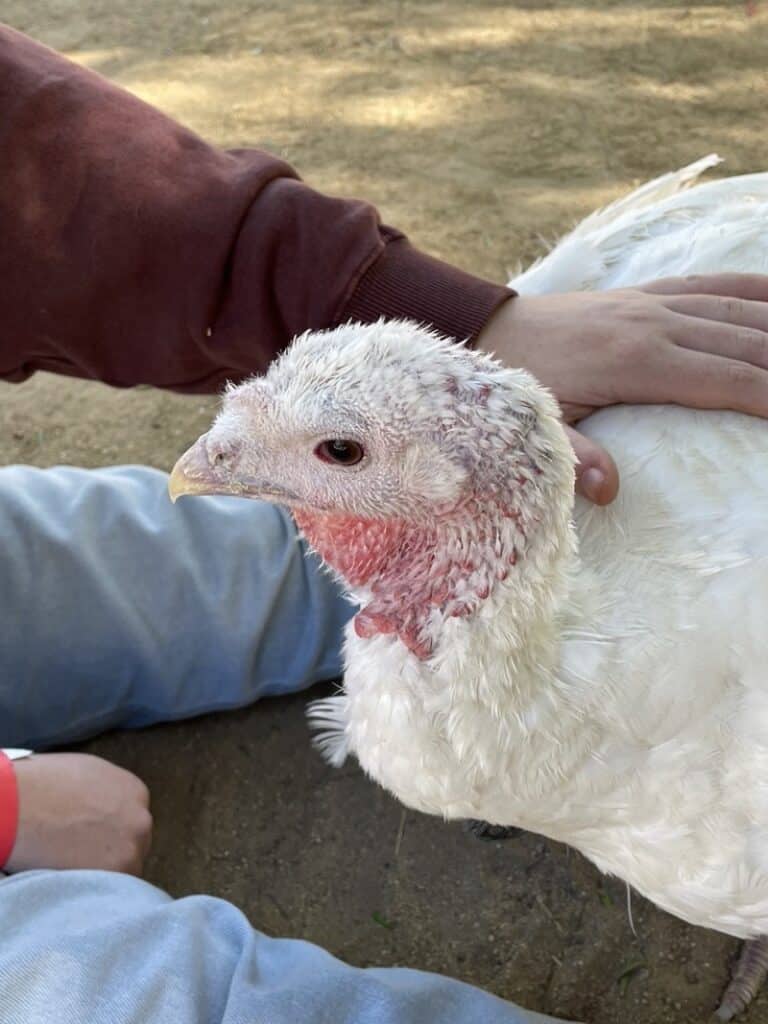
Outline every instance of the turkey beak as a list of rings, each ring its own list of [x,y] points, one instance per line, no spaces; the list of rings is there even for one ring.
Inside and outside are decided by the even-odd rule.
[[[212,463],[207,443],[207,435],[203,435],[175,464],[168,481],[168,489],[171,500],[174,504],[179,497],[186,495],[238,494],[243,491],[233,480],[226,466],[218,466]]]
[[[168,481],[168,490],[172,502],[185,495],[226,495],[265,500],[280,504],[292,504],[300,501],[299,496],[290,490],[259,477],[252,477],[242,471],[240,464],[241,444],[236,440],[211,437],[210,433],[204,435],[176,462]]]

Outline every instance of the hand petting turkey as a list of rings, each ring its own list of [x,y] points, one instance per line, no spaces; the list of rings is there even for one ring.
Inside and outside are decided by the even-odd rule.
[[[768,269],[759,231],[747,206],[736,208],[744,192],[761,199],[766,189],[765,174],[721,179],[689,192],[684,190],[704,171],[721,162],[713,153],[676,172],[670,173],[587,218],[544,259],[509,282],[521,295],[500,307],[479,336],[477,348],[494,353],[506,366],[526,368],[557,397],[566,423],[572,424],[603,407],[615,404],[676,404],[703,409],[725,409],[768,417],[768,277],[755,273],[721,273],[723,267],[755,271]],[[577,491],[597,504],[610,504],[618,492],[619,476],[611,454],[578,431],[567,428],[577,459]],[[680,276],[656,279],[673,265]]]
[[[601,407],[621,403],[675,403],[696,408],[720,408],[766,416],[768,412],[768,276],[741,274],[721,274],[686,278],[666,278],[638,288],[589,293],[518,297],[500,307],[479,336],[477,347],[494,354],[508,367],[524,366],[558,398],[566,423],[575,423]],[[610,503],[618,493],[619,475],[610,453],[572,428],[567,429],[578,460],[577,491],[599,505]]]

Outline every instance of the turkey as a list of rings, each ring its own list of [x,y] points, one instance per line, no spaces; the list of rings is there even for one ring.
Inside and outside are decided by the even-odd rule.
[[[573,457],[554,400],[532,377],[406,321],[381,322],[302,335],[262,377],[229,389],[214,425],[177,463],[170,481],[171,495],[219,493],[264,499],[288,506],[304,536],[344,582],[360,610],[346,629],[344,693],[309,708],[324,756],[337,765],[352,752],[369,775],[409,806],[428,813],[524,828],[570,844],[668,911],[691,923],[749,940],[718,1013],[727,1020],[746,1005],[768,968],[768,651],[768,528],[768,424],[744,415],[656,406],[612,406],[584,420],[580,429],[611,450],[621,471],[622,491],[614,504],[601,509],[573,496]],[[683,190],[718,158],[712,156],[649,184],[583,222],[545,258],[511,282],[522,294],[629,285],[664,275],[768,268],[768,174],[725,179]]]

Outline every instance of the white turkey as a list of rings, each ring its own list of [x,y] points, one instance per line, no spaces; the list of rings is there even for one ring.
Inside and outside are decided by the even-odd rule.
[[[411,807],[448,818],[469,818],[528,829],[571,844],[598,865],[688,922],[751,940],[768,935],[768,424],[744,415],[655,406],[613,407],[582,421],[582,431],[611,449],[623,483],[618,501],[603,509],[573,498],[573,458],[553,399],[530,376],[406,322],[379,322],[301,336],[261,378],[230,389],[215,424],[179,462],[172,475],[171,493],[228,493],[277,502],[290,508],[303,534],[345,583],[360,609],[346,631],[344,694],[311,707],[323,751],[334,764],[353,752],[367,773]],[[680,191],[717,158],[710,157],[656,181],[589,218],[543,260],[510,283],[523,294],[630,285],[663,275],[767,269],[768,174],[725,179]],[[719,1011],[726,1020],[748,1003],[768,965],[766,943],[749,942]]]

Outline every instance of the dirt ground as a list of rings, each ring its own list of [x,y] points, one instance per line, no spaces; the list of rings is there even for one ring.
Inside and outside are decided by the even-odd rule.
[[[105,74],[224,146],[261,145],[289,159],[316,188],[373,200],[387,219],[435,254],[496,279],[531,257],[575,219],[642,180],[715,150],[727,159],[722,174],[765,169],[768,79],[768,2],[753,9],[738,0],[689,4],[561,0],[438,0],[431,2],[343,0],[0,0],[0,17]],[[603,878],[577,854],[529,834],[503,844],[480,844],[454,827],[402,810],[351,766],[337,773],[325,767],[308,746],[301,698],[265,703],[250,711],[98,739],[89,748],[136,770],[152,788],[158,828],[149,879],[178,895],[201,890],[234,900],[267,932],[316,940],[355,964],[406,964],[456,975],[537,1010],[599,1024],[684,1024],[707,1019],[724,982],[735,942],[685,925],[633,896],[632,931],[623,884]],[[0,461],[93,466],[140,461],[166,469],[207,424],[214,401],[139,390],[129,393],[41,375],[22,386],[0,386]],[[768,1023],[768,991],[744,1019]]]

